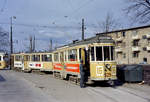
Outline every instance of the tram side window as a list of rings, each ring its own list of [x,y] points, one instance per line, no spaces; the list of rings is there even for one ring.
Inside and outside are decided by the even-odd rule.
[[[106,61],[110,61],[110,51],[109,46],[104,46],[104,60]]]
[[[103,47],[96,47],[96,60],[99,61],[103,61],[102,48]]]
[[[28,55],[26,55],[24,59],[26,61],[30,61],[30,56]]]
[[[69,50],[68,53],[68,60],[71,61],[77,61],[77,49],[72,49],[74,50]]]
[[[62,51],[60,54],[60,61],[63,62],[64,62],[64,53]]]
[[[48,55],[42,55],[42,61],[47,61],[45,62],[49,61],[52,61],[52,55],[50,54],[46,54]]]
[[[32,61],[40,61],[40,55],[32,55]]]
[[[54,61],[58,61],[57,62],[59,61],[58,53],[55,53],[54,56]]]
[[[64,61],[67,61],[67,57],[65,56],[67,56],[67,52],[65,50],[64,55]]]
[[[95,61],[95,58],[94,47],[91,47],[91,61]]]
[[[21,56],[17,55],[15,57],[15,61],[21,61]]]
[[[111,60],[112,60],[116,59],[114,57],[114,48],[115,47],[111,46]]]

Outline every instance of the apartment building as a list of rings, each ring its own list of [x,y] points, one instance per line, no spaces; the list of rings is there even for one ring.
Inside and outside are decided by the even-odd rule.
[[[115,57],[118,65],[119,64],[136,64],[145,63],[150,64],[150,25],[146,26],[139,27],[126,29],[118,30],[105,33],[97,33],[100,34],[107,34],[107,35],[112,37],[115,41],[116,46],[115,49]]]

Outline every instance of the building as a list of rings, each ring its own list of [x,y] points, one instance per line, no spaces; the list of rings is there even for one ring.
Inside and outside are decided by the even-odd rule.
[[[145,63],[150,64],[150,25],[146,26],[132,28],[119,30],[118,30],[105,33],[97,33],[100,34],[107,34],[107,35],[112,37],[115,41],[116,45],[115,50],[115,57],[118,65],[119,64],[138,64]]]

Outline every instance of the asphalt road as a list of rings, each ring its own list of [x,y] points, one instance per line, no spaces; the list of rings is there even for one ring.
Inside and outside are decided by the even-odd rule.
[[[28,73],[18,72],[7,70],[0,70],[0,102],[57,102],[55,101],[64,102],[150,102],[150,86],[145,85],[133,84],[125,84],[118,86],[114,88],[100,84],[92,85],[87,86],[87,87],[82,89],[77,85],[75,85],[67,81],[53,78],[52,74],[41,75],[33,73]]]
[[[39,89],[35,87],[34,86],[33,84],[28,81],[16,75],[10,71],[0,70],[0,102],[56,102],[56,100],[51,98],[51,97],[48,96],[43,92]]]

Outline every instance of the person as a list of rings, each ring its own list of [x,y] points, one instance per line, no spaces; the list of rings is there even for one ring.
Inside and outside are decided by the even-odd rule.
[[[83,60],[79,61],[81,62],[80,67],[80,76],[81,74],[80,81],[80,87],[83,88],[85,87],[85,74],[83,66]]]

